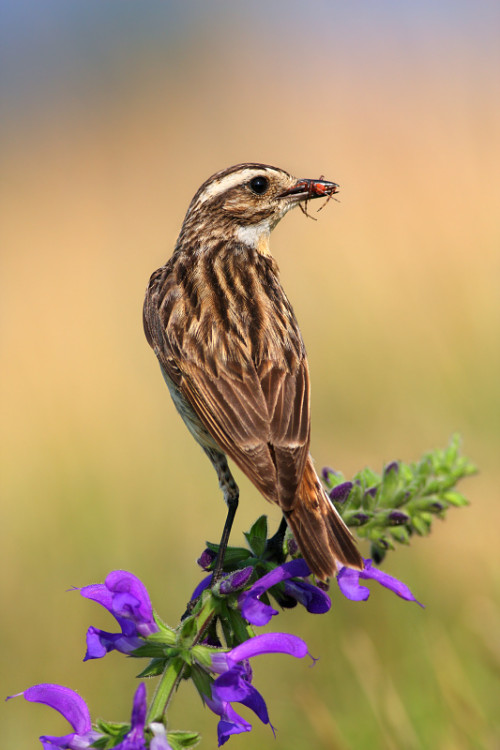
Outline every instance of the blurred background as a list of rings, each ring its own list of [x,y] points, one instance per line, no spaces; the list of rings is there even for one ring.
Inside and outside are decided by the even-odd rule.
[[[277,656],[255,663],[255,684],[263,691],[278,738],[256,720],[252,733],[231,739],[232,748],[409,749],[499,748],[500,603],[499,559],[500,199],[500,5],[496,2],[296,2],[168,1],[20,0],[3,3],[0,46],[2,123],[1,274],[1,442],[2,521],[0,531],[2,695],[13,694],[43,680],[69,685],[85,696],[94,717],[128,720],[138,664],[115,655],[83,665],[85,631],[90,624],[110,629],[111,618],[67,588],[101,581],[114,568],[131,570],[143,579],[161,616],[175,625],[200,574],[195,562],[206,540],[218,541],[225,513],[213,471],[177,416],[142,330],[141,305],[149,275],[169,257],[191,196],[211,173],[240,161],[261,161],[280,166],[300,177],[325,177],[340,184],[339,202],[330,202],[313,223],[296,210],[274,232],[271,244],[308,348],[312,380],[312,450],[317,466],[332,465],[348,477],[367,464],[378,470],[392,459],[414,460],[428,449],[445,446],[453,430],[462,433],[464,452],[480,466],[480,474],[460,485],[472,504],[436,524],[432,536],[389,555],[383,568],[405,581],[427,609],[404,602],[379,588],[366,604],[347,602],[334,587],[332,612],[319,618],[292,610],[274,619],[273,628],[302,635],[319,661],[312,671],[301,662]],[[68,726],[54,711],[19,700],[1,705],[2,746],[19,750],[37,747],[39,734],[66,734]],[[171,727],[202,730],[205,748],[215,747],[216,719],[185,684],[172,705]],[[233,544],[263,511],[277,524],[279,516],[237,472],[243,497],[231,540]]]

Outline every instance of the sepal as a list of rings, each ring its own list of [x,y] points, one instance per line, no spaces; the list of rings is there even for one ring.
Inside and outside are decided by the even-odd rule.
[[[257,558],[261,558],[265,552],[268,532],[267,517],[264,515],[261,515],[252,526],[249,531],[244,533],[245,538],[246,538],[252,552]]]
[[[201,737],[198,732],[192,732],[175,730],[175,731],[168,732],[167,737],[172,750],[187,750],[194,747],[199,744]]]

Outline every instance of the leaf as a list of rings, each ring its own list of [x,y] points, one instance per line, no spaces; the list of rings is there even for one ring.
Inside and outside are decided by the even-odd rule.
[[[244,534],[252,551],[256,557],[261,557],[264,553],[266,546],[268,529],[267,524],[267,517],[264,515],[257,519],[249,531]]]
[[[464,507],[469,505],[469,501],[460,493],[456,491],[448,491],[443,494],[443,499],[448,503],[453,506],[458,507]]]
[[[167,659],[152,659],[150,663],[136,676],[139,678],[160,676],[164,671],[167,663]]]
[[[412,517],[411,521],[412,527],[420,536],[424,536],[428,534],[430,530],[430,522],[425,518],[424,514],[420,514]]]
[[[167,734],[168,741],[172,748],[172,750],[183,750],[186,748],[191,748],[196,746],[201,741],[201,737],[198,733],[194,732],[182,731],[176,730],[174,731],[169,731]]]
[[[410,533],[406,526],[397,526],[392,528],[390,532],[393,539],[399,543],[407,545],[410,543]]]

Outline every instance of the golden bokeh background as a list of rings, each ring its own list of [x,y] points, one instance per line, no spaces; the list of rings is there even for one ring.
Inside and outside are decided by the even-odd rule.
[[[67,588],[103,580],[108,571],[123,567],[142,577],[161,616],[174,625],[199,577],[195,561],[206,539],[217,541],[225,513],[213,471],[176,414],[142,330],[141,305],[149,274],[168,258],[192,193],[212,172],[243,160],[279,165],[301,177],[324,176],[341,184],[339,202],[330,202],[313,223],[296,210],[275,230],[271,245],[306,339],[312,376],[313,452],[318,467],[331,464],[349,476],[366,464],[378,470],[391,459],[413,460],[460,431],[466,453],[480,466],[480,474],[461,485],[472,504],[436,524],[432,535],[388,556],[384,568],[406,582],[427,608],[423,611],[379,588],[365,604],[348,603],[332,586],[333,608],[327,616],[313,617],[296,610],[277,617],[271,627],[303,636],[319,660],[314,669],[276,655],[255,663],[255,682],[266,698],[277,738],[255,720],[253,732],[230,740],[232,748],[409,749],[499,748],[500,646],[499,565],[500,197],[500,15],[497,3],[382,3],[215,2],[111,3],[20,0],[5,11],[2,149],[1,390],[1,602],[2,693],[8,696],[42,680],[70,685],[85,697],[94,717],[128,720],[138,664],[115,655],[82,665],[86,627],[110,627],[110,618]],[[1,705],[2,747],[24,750],[37,746],[39,734],[66,734],[68,725],[51,710],[19,700]],[[171,726],[203,731],[203,747],[215,747],[216,719],[185,684],[172,706]],[[260,512],[278,518],[239,472],[242,500],[231,539],[235,544]]]

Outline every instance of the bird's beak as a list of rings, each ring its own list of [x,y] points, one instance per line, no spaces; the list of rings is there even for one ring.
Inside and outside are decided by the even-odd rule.
[[[332,195],[338,192],[339,186],[335,183],[320,179],[316,180],[312,179],[301,179],[277,196],[278,198],[287,197],[291,198],[294,202],[305,201],[316,198],[327,197]]]

